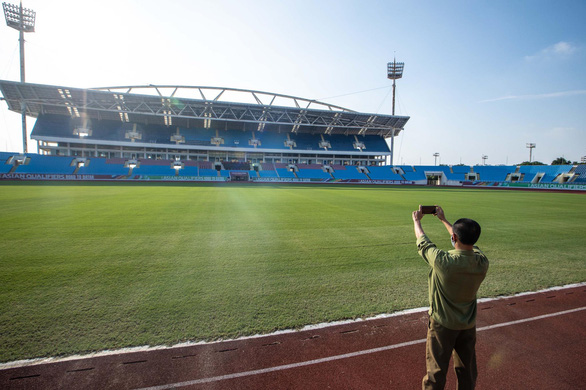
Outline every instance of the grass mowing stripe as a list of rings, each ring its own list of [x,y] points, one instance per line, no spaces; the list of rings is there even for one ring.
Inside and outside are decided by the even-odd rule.
[[[63,355],[139,345],[173,344],[188,340],[209,340],[268,332],[310,324],[371,315],[425,305],[427,267],[416,255],[410,212],[419,204],[441,204],[450,219],[466,216],[479,220],[484,230],[479,244],[491,258],[491,268],[480,295],[491,296],[583,281],[586,277],[585,258],[581,251],[585,244],[586,198],[580,194],[397,187],[287,186],[188,186],[29,184],[0,186],[0,216],[4,227],[0,242],[0,309],[0,361]],[[422,224],[440,247],[449,248],[449,239],[442,225],[426,217]]]

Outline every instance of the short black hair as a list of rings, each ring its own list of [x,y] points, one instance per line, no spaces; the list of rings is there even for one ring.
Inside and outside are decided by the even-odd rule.
[[[475,221],[471,219],[465,218],[458,219],[453,225],[452,230],[453,232],[458,238],[461,243],[467,245],[474,245],[477,241],[481,233],[481,228],[479,224]]]

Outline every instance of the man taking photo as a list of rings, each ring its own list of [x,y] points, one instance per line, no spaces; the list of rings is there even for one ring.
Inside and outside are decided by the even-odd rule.
[[[482,230],[476,221],[465,218],[457,220],[453,225],[448,222],[441,207],[424,207],[420,206],[412,215],[417,243],[418,252],[431,268],[428,278],[429,298],[429,322],[426,346],[426,359],[427,373],[422,382],[422,389],[444,389],[450,357],[454,356],[454,367],[457,377],[459,390],[474,389],[477,377],[475,345],[476,341],[476,321],[477,307],[476,294],[487,273],[489,263],[487,258],[475,245]],[[432,213],[443,223],[451,237],[454,250],[446,251],[438,249],[427,236],[423,230],[421,223],[425,211]]]

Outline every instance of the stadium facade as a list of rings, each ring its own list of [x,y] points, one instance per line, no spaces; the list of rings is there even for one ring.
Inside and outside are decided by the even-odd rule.
[[[391,153],[385,138],[398,136],[410,117],[362,113],[318,101],[273,93],[216,87],[156,86],[139,86],[84,89],[56,86],[0,81],[0,88],[11,111],[20,112],[25,105],[27,115],[37,119],[30,137],[37,141],[39,153],[46,155],[137,159],[190,160],[194,161],[345,165],[383,165]],[[197,97],[179,97],[183,94],[191,94]]]

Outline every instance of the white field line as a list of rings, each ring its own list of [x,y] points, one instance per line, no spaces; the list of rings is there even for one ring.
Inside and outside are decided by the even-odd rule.
[[[260,334],[233,339],[227,339],[208,342],[203,341],[197,342],[187,342],[178,344],[171,346],[162,345],[158,346],[143,346],[101,351],[82,355],[75,355],[64,357],[53,357],[22,360],[5,363],[0,363],[0,370],[5,369],[28,366],[76,360],[115,355],[162,350],[173,349],[194,346],[221,343],[231,341],[237,341],[307,331],[366,321],[389,318],[428,311],[429,307],[420,307],[387,314],[382,314],[367,318],[360,318],[349,320],[338,321],[312,325],[308,325],[300,329],[291,329],[278,331],[267,334]],[[586,282],[554,287],[533,292],[524,292],[508,296],[489,298],[483,298],[478,300],[479,303],[495,301],[528,295],[586,286]]]
[[[381,352],[404,347],[425,343],[427,339],[419,339],[411,341],[370,349],[312,360],[290,364],[277,366],[261,369],[236,373],[181,382],[138,389],[139,390],[163,390],[214,382],[262,374],[296,368],[328,362]],[[529,322],[581,311],[586,310],[586,306],[582,307],[544,315],[513,321],[478,328],[477,332]]]

